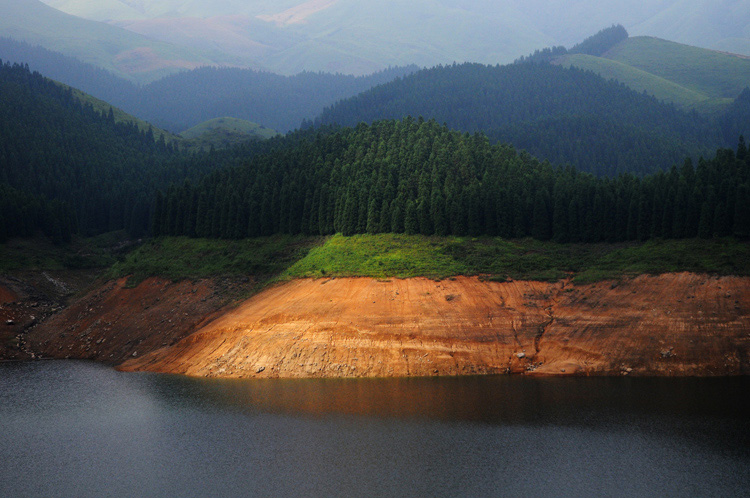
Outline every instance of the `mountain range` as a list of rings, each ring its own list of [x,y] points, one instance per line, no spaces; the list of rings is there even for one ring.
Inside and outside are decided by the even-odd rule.
[[[238,66],[291,75],[305,70],[365,74],[393,65],[415,64],[421,66],[467,61],[494,64],[508,62],[543,46],[570,45],[603,26],[621,22],[632,35],[650,35],[702,47],[750,55],[750,0],[651,0],[635,3],[625,0],[603,3],[590,0],[564,1],[414,0],[407,3],[394,0],[287,0],[283,1],[189,0],[44,0],[0,0],[0,34],[63,52],[141,82],[151,81],[166,73],[207,64]]]

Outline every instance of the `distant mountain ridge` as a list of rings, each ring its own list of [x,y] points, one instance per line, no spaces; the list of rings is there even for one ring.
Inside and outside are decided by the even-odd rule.
[[[232,0],[155,0],[151,1],[121,0],[92,1],[84,0],[44,0],[51,6],[85,18],[105,21],[152,39],[194,52],[216,64],[226,64],[270,70],[282,74],[293,74],[304,70],[367,74],[392,65],[416,64],[422,66],[466,61],[490,64],[506,63],[537,48],[558,45],[570,46],[602,26],[621,23],[634,35],[655,36],[697,46],[750,55],[750,0],[646,0],[635,3],[631,0],[550,2],[543,0],[414,0],[407,3],[396,0],[251,0],[243,2]]]
[[[353,96],[372,87],[406,75],[419,69],[415,66],[388,68],[375,74],[359,77],[337,74],[309,73],[287,76],[247,69],[206,67],[179,73],[149,84],[140,86],[92,65],[47,49],[10,39],[0,37],[0,60],[29,64],[30,68],[67,85],[78,88],[127,112],[172,132],[177,133],[211,119],[227,116],[255,122],[284,133],[299,127],[303,120],[311,120],[326,107],[341,99]]]

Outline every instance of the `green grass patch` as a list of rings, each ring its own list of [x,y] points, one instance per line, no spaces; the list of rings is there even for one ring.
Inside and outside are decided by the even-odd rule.
[[[629,38],[606,53],[603,57],[631,66],[712,98],[720,99],[724,98],[735,99],[750,81],[750,58],[741,57],[710,50],[694,47],[656,38],[642,36]]]
[[[613,79],[623,83],[637,92],[644,92],[661,100],[673,103],[682,109],[695,109],[699,111],[712,112],[716,109],[725,108],[732,100],[722,100],[712,99],[707,95],[685,87],[661,77],[621,62],[604,58],[583,54],[569,54],[556,59],[554,63],[566,67],[574,66],[582,69],[589,70],[607,79]]]
[[[247,276],[254,277],[260,286],[278,279],[341,277],[403,278],[420,277],[443,279],[461,275],[476,276],[488,281],[526,280],[553,281],[571,277],[575,283],[581,284],[646,274],[682,272],[750,276],[750,243],[729,239],[658,240],[645,243],[599,244],[561,244],[530,239],[506,240],[500,238],[444,237],[429,237],[418,235],[390,234],[322,237],[278,236],[233,241],[166,237],[152,240],[134,249],[123,233],[115,232],[94,238],[77,240],[69,246],[55,246],[44,239],[14,240],[0,246],[0,271],[20,270],[55,270],[75,268],[108,268],[103,276],[110,279],[130,276],[129,285],[135,285],[152,275],[173,280]]]
[[[445,248],[459,239],[451,238],[438,238],[397,234],[381,234],[379,235],[357,235],[350,237],[338,235],[328,238],[324,245],[312,249],[307,256],[296,263],[283,273],[282,278],[344,276],[364,276],[376,278],[398,277],[403,278],[422,276],[433,278],[440,278],[467,273],[468,267],[445,252]]]
[[[644,274],[655,274],[686,271],[726,275],[750,275],[750,244],[732,239],[657,241],[640,244],[560,244],[529,239],[509,241],[498,238],[429,237],[388,234],[345,237],[338,235],[331,237],[321,246],[313,248],[307,255],[289,267],[280,277],[288,279],[310,277],[341,277],[406,278],[419,276],[437,279],[460,275],[478,275],[487,280],[502,281],[509,279],[553,281],[572,276],[575,282],[584,283]]]

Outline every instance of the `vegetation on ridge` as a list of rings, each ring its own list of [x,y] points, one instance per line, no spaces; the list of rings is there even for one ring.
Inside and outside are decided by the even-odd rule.
[[[563,244],[525,239],[509,240],[491,237],[442,237],[398,234],[356,235],[348,238],[339,234],[328,238],[277,236],[235,241],[163,237],[149,242],[129,254],[108,271],[109,278],[131,276],[136,283],[150,276],[159,276],[176,280],[226,276],[256,276],[267,281],[276,279],[350,277],[395,278],[424,277],[438,279],[464,275],[499,281],[509,279],[554,281],[571,276],[578,284],[640,275],[687,271],[723,275],[750,275],[750,244],[730,239],[696,240],[661,240],[644,243],[610,244]]]

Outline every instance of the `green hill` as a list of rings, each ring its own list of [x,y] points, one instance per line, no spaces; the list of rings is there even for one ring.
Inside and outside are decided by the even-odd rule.
[[[222,117],[206,121],[180,133],[181,137],[185,139],[216,146],[221,146],[225,147],[230,146],[235,143],[255,139],[265,140],[278,135],[276,131],[254,122],[236,118],[228,117]]]
[[[750,58],[690,46],[651,37],[632,37],[616,45],[600,57],[577,54],[569,54],[556,59],[555,63],[566,67],[575,66],[592,71],[606,78],[613,78],[638,91],[643,91],[665,101],[674,103],[681,108],[713,113],[723,110],[750,84]]]
[[[736,136],[726,143],[719,136],[717,128],[705,117],[691,115],[619,84],[577,68],[567,69],[549,64],[521,63],[504,66],[485,66],[477,64],[454,65],[423,70],[387,84],[381,85],[350,99],[344,100],[325,110],[315,123],[355,126],[360,122],[418,116],[444,123],[452,128],[471,133],[482,130],[491,140],[510,143],[536,156],[562,165],[571,164],[580,169],[598,174],[615,176],[624,172],[647,173],[681,163],[686,156],[696,157],[709,154],[719,146],[728,146],[737,140]]]

